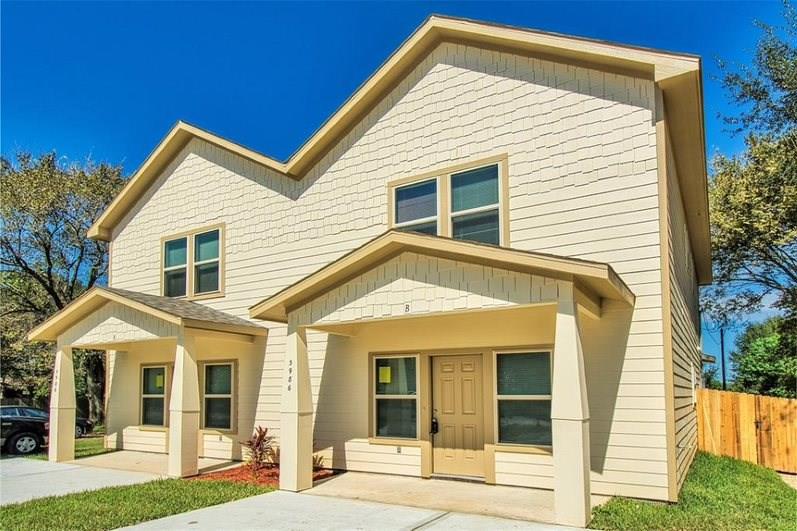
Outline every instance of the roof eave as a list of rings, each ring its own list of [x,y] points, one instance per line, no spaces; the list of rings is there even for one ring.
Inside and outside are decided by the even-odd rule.
[[[291,310],[365,271],[403,252],[414,252],[431,256],[439,256],[474,263],[486,264],[497,267],[566,278],[602,282],[613,292],[615,298],[633,306],[635,302],[635,295],[609,265],[605,264],[473,243],[436,236],[421,235],[391,230],[270,297],[252,306],[249,313],[250,318],[286,323]]]

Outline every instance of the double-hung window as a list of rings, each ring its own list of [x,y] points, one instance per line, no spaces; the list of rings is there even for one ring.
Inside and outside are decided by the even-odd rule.
[[[166,426],[166,386],[167,366],[143,366],[142,371],[141,417],[141,424],[145,426]]]
[[[437,179],[432,179],[397,188],[395,192],[395,226],[404,230],[434,235],[438,233],[438,216]]]
[[[166,239],[163,244],[163,266],[162,277],[163,295],[170,297],[193,297],[220,293],[222,289],[221,227]]]
[[[451,233],[453,238],[500,245],[499,175],[497,163],[488,166],[451,175]]]
[[[391,227],[403,230],[450,237],[457,239],[500,245],[508,245],[505,237],[507,220],[501,217],[507,206],[502,204],[502,194],[506,185],[505,166],[498,161],[463,169],[461,165],[457,171],[443,171],[437,176],[391,187],[392,214]]]
[[[210,293],[219,291],[220,256],[219,251],[219,239],[220,231],[216,229],[211,231],[205,232],[194,236],[194,286],[193,290],[194,294],[199,294]]]
[[[374,435],[378,437],[416,439],[418,434],[417,371],[417,356],[408,356],[406,357],[374,357],[374,400],[373,404],[374,418]]]
[[[497,437],[498,443],[543,446],[552,446],[551,415],[551,356],[549,352],[512,352],[496,354],[496,379]]]
[[[225,363],[205,363],[204,370],[203,427],[210,429],[231,430],[233,426],[233,399],[234,377],[234,363],[227,362]]]
[[[187,237],[183,237],[166,241],[164,245],[163,291],[165,296],[172,297],[184,297],[187,293],[187,279],[188,275],[187,264]]]

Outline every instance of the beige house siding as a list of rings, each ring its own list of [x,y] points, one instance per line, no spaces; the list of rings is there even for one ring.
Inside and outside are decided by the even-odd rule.
[[[157,294],[160,286],[160,237],[215,223],[226,223],[226,296],[201,302],[244,318],[249,307],[382,233],[386,228],[388,181],[503,153],[508,155],[510,239],[515,248],[609,262],[637,296],[634,312],[609,307],[591,332],[596,338],[587,354],[587,376],[592,422],[594,492],[667,499],[661,279],[653,81],[453,44],[441,44],[297,183],[202,141],[193,139],[113,232],[112,286]],[[285,326],[270,325],[255,421],[278,431],[282,355],[285,347]],[[312,380],[316,401],[323,381],[332,370],[326,344],[339,341],[313,332],[310,347]],[[356,438],[345,444],[346,461],[373,468],[383,452]],[[386,468],[411,473],[419,468],[410,449]],[[346,360],[365,383],[367,365],[361,360]],[[352,396],[341,392],[329,400],[350,401]],[[527,476],[540,465],[530,463]]]
[[[697,423],[694,402],[694,386],[701,384],[702,366],[700,351],[700,326],[698,304],[698,288],[692,252],[687,232],[683,203],[674,163],[672,151],[668,149],[667,180],[669,204],[669,215],[668,222],[669,238],[670,290],[672,333],[675,435],[677,466],[677,483],[679,490],[697,449]]]

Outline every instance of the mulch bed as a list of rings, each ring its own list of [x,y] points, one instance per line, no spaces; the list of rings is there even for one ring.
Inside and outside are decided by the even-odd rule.
[[[255,474],[247,465],[242,465],[237,467],[223,470],[206,473],[190,478],[190,480],[201,481],[228,481],[236,483],[248,484],[262,486],[279,487],[279,467],[264,468],[259,470]],[[340,472],[332,469],[315,469],[313,473],[313,482],[330,477]]]

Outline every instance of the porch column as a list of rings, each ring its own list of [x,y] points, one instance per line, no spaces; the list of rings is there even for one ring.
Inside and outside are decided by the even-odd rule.
[[[74,460],[76,407],[75,389],[73,363],[73,356],[71,347],[58,343],[55,360],[50,403],[48,455],[49,460],[57,462]]]
[[[280,489],[298,492],[312,487],[312,430],[312,401],[306,337],[306,331],[293,324],[289,324],[283,374],[280,423]]]
[[[170,414],[169,423],[168,474],[171,477],[186,477],[198,474],[198,437],[200,408],[196,344],[194,336],[182,329],[177,339],[174,368],[169,409]]]
[[[551,414],[554,473],[554,499],[556,523],[584,528],[591,518],[590,481],[589,413],[579,319],[571,285],[560,289],[556,320],[553,365]]]

